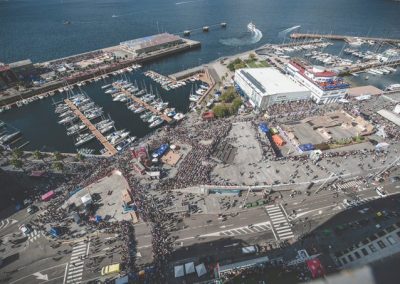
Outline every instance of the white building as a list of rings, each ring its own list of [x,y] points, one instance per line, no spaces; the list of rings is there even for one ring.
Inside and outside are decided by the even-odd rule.
[[[287,65],[287,70],[288,74],[292,77],[298,82],[308,88],[311,92],[311,98],[317,103],[321,103],[323,104],[335,102],[346,97],[349,84],[345,83],[342,79],[338,77],[336,73],[331,71],[327,71],[322,67],[311,67],[299,62],[290,61]]]
[[[235,85],[243,95],[247,97],[252,105],[256,108],[260,109],[264,109],[268,106],[276,103],[280,103],[290,101],[296,101],[310,99],[310,91],[306,88],[280,72],[275,68],[269,67],[271,68],[248,68],[236,70],[235,75]]]

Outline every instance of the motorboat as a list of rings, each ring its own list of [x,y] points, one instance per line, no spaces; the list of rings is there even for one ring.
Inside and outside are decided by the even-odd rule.
[[[247,26],[248,31],[254,33],[256,32],[256,27],[251,21]]]
[[[154,128],[160,125],[165,121],[160,118],[158,118],[149,125],[150,128]]]
[[[131,137],[130,137],[126,139],[119,143],[116,147],[117,151],[121,151],[128,146],[137,139],[136,138],[135,136]]]
[[[115,145],[119,143],[129,135],[131,133],[128,131],[124,131],[126,132],[123,132],[117,135],[112,136],[110,140],[109,140],[112,145]]]
[[[182,120],[185,116],[185,115],[181,113],[177,113],[173,118],[177,121],[178,121]]]

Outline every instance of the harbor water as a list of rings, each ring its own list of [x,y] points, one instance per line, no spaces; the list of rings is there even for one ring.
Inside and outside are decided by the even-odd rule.
[[[146,82],[148,89],[151,83],[154,91],[157,86],[163,98],[179,111],[187,111],[189,102],[190,85],[168,92],[162,90],[158,84],[143,76],[142,72],[146,70],[154,70],[162,74],[168,74],[199,65],[221,57],[238,53],[269,43],[283,43],[282,32],[300,24],[299,31],[367,36],[400,38],[400,3],[395,1],[357,0],[348,1],[342,0],[306,0],[302,1],[290,0],[285,1],[265,0],[195,0],[191,1],[163,0],[132,1],[128,0],[63,0],[59,1],[47,0],[0,0],[0,62],[7,63],[28,58],[35,62],[45,61],[115,45],[122,41],[146,36],[164,31],[182,35],[184,30],[192,30],[191,38],[202,43],[202,48],[159,60],[130,75],[131,81]],[[57,123],[58,118],[54,112],[53,101],[62,100],[61,95],[56,95],[1,114],[0,119],[23,132],[23,136],[31,142],[23,149],[68,152],[75,151],[72,138],[66,135],[65,127]],[[141,120],[121,103],[112,101],[111,96],[105,95],[100,86],[111,82],[97,81],[81,88],[116,122],[117,129],[128,129],[133,136],[142,137],[151,131]],[[399,81],[399,70],[395,74],[380,76],[369,76],[368,82],[361,76],[351,78],[354,84],[373,84],[381,88],[393,82]],[[246,28],[249,22],[253,22],[259,32],[250,35]],[[330,48],[338,54],[341,48],[340,43]],[[209,33],[203,33],[200,28],[207,25],[211,27]],[[219,27],[219,22],[227,22],[226,30]],[[100,147],[94,142],[84,147]],[[67,20],[71,24],[63,24]]]

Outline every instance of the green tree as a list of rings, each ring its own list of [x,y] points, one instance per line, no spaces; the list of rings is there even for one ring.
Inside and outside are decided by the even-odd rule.
[[[230,114],[230,110],[229,107],[224,104],[220,104],[213,107],[212,110],[214,113],[216,117],[225,117],[229,115]]]
[[[85,157],[85,156],[79,153],[76,155],[76,159],[81,162],[84,161]]]
[[[58,171],[63,172],[64,168],[64,164],[58,161],[59,162],[55,162],[53,165],[53,168]]]
[[[43,159],[43,154],[38,150],[37,150],[33,152],[33,155],[35,159],[39,160]]]
[[[256,55],[254,53],[250,53],[249,55],[249,59],[251,60],[255,60],[256,59]]]
[[[237,112],[242,104],[242,101],[240,97],[237,97],[233,100],[232,105],[232,112],[235,113]]]
[[[64,159],[64,156],[59,152],[57,151],[53,153],[53,156],[56,161],[60,161]]]
[[[23,164],[22,160],[15,158],[14,157],[11,161],[11,163],[15,168],[22,169],[24,164]]]
[[[20,148],[15,148],[17,149],[13,149],[12,154],[12,156],[16,159],[20,159],[22,158],[24,153],[23,152]]]

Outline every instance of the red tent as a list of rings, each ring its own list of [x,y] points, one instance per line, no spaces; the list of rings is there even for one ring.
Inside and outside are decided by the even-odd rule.
[[[323,276],[325,273],[324,269],[319,259],[317,258],[315,258],[307,261],[307,265],[311,273],[313,278],[317,278]]]
[[[54,197],[55,196],[55,192],[54,191],[50,191],[41,196],[42,201],[48,201]]]

